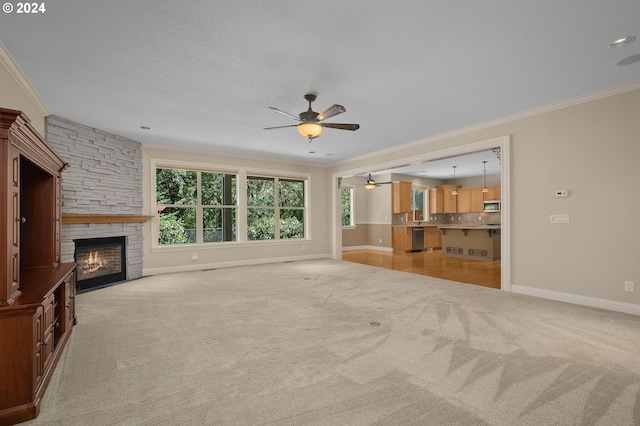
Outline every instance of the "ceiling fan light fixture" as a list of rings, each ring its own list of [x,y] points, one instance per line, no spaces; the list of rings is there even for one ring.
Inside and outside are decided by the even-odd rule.
[[[302,123],[297,126],[298,130],[301,135],[311,139],[317,138],[322,132],[323,127],[317,123]]]
[[[371,174],[369,174],[365,185],[364,188],[367,190],[372,190],[376,188],[376,184],[374,180],[373,179]]]

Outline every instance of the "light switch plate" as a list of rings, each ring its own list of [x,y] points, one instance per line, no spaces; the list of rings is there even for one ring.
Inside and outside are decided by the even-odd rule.
[[[550,215],[550,223],[555,224],[568,224],[569,222],[569,215],[567,214],[554,214]]]

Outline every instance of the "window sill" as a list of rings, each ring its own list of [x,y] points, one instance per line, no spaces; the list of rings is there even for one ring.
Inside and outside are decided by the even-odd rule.
[[[311,243],[313,239],[288,239],[286,240],[271,240],[234,242],[234,241],[227,242],[192,244],[168,245],[156,245],[151,248],[151,252],[156,253],[168,252],[191,251],[195,249],[202,250],[209,250],[234,249],[248,247],[267,247],[291,245],[302,245]]]

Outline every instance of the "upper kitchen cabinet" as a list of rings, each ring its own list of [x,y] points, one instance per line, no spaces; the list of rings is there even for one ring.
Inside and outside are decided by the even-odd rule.
[[[392,187],[392,203],[393,213],[406,213],[411,211],[412,186],[410,182],[393,182]]]
[[[443,213],[458,213],[458,204],[457,195],[453,195],[452,193],[454,189],[459,190],[461,185],[443,185],[436,188],[442,188],[443,192]]]
[[[458,190],[457,201],[457,213],[468,213],[472,211],[471,201],[472,189],[470,188],[463,188]]]
[[[444,191],[441,187],[437,187],[437,188],[429,190],[429,214],[438,214],[444,212]]]
[[[487,188],[489,192],[485,193],[484,200],[500,200],[501,198],[501,187],[499,186],[490,186]]]

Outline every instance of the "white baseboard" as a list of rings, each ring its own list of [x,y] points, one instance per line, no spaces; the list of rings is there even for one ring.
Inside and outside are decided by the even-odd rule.
[[[342,247],[342,251],[365,250],[373,250],[387,252],[393,252],[393,248],[389,247],[385,247],[366,245],[363,245],[359,246],[354,246]]]
[[[640,305],[591,297],[536,288],[518,285],[511,285],[511,292],[521,294],[543,298],[575,304],[603,309],[631,314],[640,315]]]
[[[180,266],[153,268],[143,268],[142,273],[143,276],[157,275],[159,274],[179,272],[200,271],[202,270],[254,265],[287,262],[318,259],[331,258],[331,255],[327,254],[319,254],[317,255],[295,256],[276,258],[268,258],[221,262],[202,264],[197,264]]]

